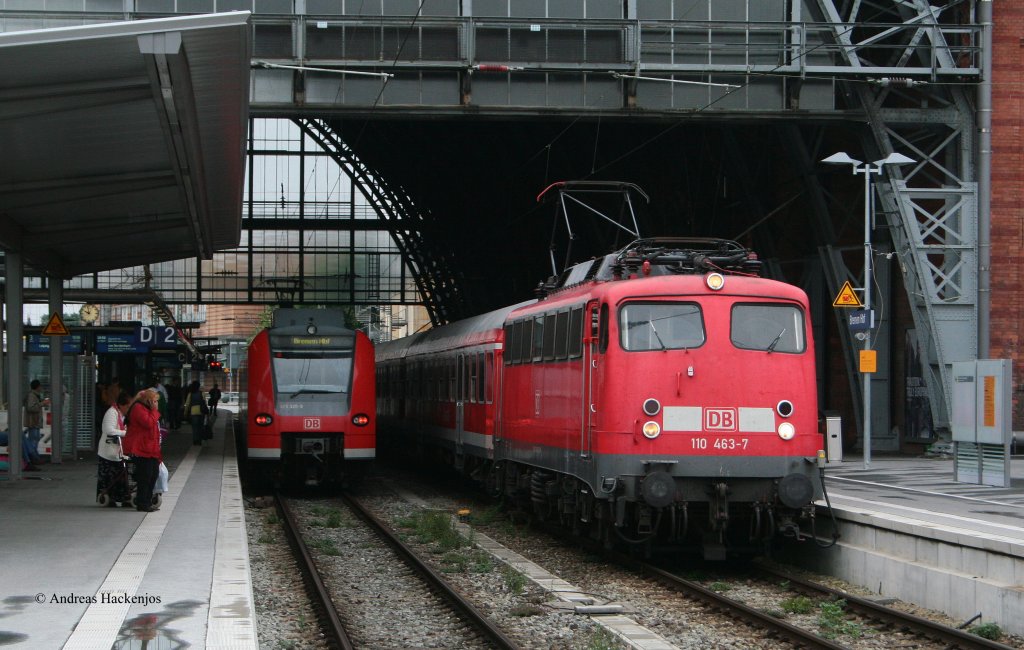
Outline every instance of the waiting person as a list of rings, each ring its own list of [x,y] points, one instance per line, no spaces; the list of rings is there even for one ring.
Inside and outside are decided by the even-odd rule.
[[[49,404],[49,399],[44,399],[42,394],[41,383],[38,379],[33,379],[30,384],[30,389],[24,400],[25,412],[24,422],[25,426],[25,445],[28,450],[30,463],[38,466],[43,462],[38,452],[38,446],[41,438],[42,414],[43,408]]]
[[[159,414],[158,406],[159,395],[154,389],[146,389],[137,394],[127,413],[127,428],[123,443],[123,452],[132,457],[134,462],[134,476],[137,488],[136,497],[136,510],[143,512],[152,512],[160,508],[153,505],[153,492],[162,456],[160,445]]]
[[[168,410],[169,426],[171,430],[176,430],[180,427],[182,420],[182,411],[183,407],[182,398],[182,389],[179,377],[173,377],[171,383],[166,388],[168,395]]]
[[[122,440],[126,433],[126,424],[125,415],[133,398],[125,391],[121,391],[115,403],[104,413],[100,439],[97,450],[98,459],[97,496],[106,489],[112,505],[114,502],[127,503],[130,496],[127,489],[127,482],[122,482],[119,487],[111,488],[115,483],[123,466],[124,455],[122,448]]]
[[[169,422],[168,415],[168,406],[167,391],[161,383],[159,376],[153,378],[150,388],[158,393],[158,408],[160,415],[161,424],[166,426]]]
[[[209,392],[209,402],[210,414],[215,417],[217,413],[217,405],[221,398],[222,394],[216,382],[214,382],[213,386]]]
[[[194,381],[189,385],[188,394],[185,404],[185,409],[189,417],[192,430],[193,445],[201,445],[204,438],[204,431],[208,412],[208,408],[205,401],[198,381]]]

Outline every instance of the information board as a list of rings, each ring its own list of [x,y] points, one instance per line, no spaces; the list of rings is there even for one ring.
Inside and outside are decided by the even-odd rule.
[[[149,352],[150,348],[147,344],[139,341],[138,336],[134,333],[112,333],[108,334],[96,334],[96,352],[100,354],[133,353],[139,353],[144,354]]]
[[[26,353],[48,353],[50,350],[51,336],[33,334],[26,335]],[[63,353],[72,354],[80,354],[83,349],[83,337],[79,334],[62,337],[62,347]]]

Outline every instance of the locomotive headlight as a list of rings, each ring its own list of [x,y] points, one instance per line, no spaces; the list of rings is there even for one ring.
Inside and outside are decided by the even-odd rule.
[[[653,398],[648,398],[650,399],[645,400],[642,407],[645,414],[652,417],[658,414],[661,410],[661,406],[658,400]]]
[[[261,413],[256,416],[254,420],[257,425],[262,426],[269,426],[273,421],[272,415]]]
[[[717,291],[723,288],[725,283],[725,279],[723,275],[719,273],[711,273],[706,276],[705,281],[708,288],[714,291]]]
[[[652,421],[648,421],[643,425],[642,432],[645,437],[652,440],[658,437],[661,431],[660,425],[656,422]]]
[[[357,414],[352,417],[352,423],[357,426],[366,426],[370,420],[368,415],[364,414]]]
[[[791,440],[795,435],[795,428],[793,424],[789,422],[784,422],[778,426],[778,435],[784,440]]]
[[[776,405],[776,410],[779,415],[784,418],[789,418],[793,414],[794,408],[792,403],[788,400],[782,400]]]

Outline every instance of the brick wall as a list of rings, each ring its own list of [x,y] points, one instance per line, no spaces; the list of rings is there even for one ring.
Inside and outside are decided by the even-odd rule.
[[[1022,110],[1024,106],[1024,86],[1020,80],[1024,67],[1024,2],[993,2],[993,74],[991,232],[992,239],[991,258],[991,358],[1012,358],[1015,388],[1014,430],[1024,429],[1024,400],[1018,398],[1024,385],[1024,359],[1021,348],[1021,330],[1024,301],[1024,275],[1021,270],[1021,250],[1024,245],[1024,157],[1022,153]]]

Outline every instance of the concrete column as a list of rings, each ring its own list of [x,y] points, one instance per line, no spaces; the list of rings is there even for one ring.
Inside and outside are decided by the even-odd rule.
[[[7,340],[7,361],[6,365],[8,384],[9,477],[13,481],[21,478],[21,464],[24,426],[22,405],[23,397],[27,389],[22,380],[23,356],[23,261],[21,253],[5,251],[6,324]]]
[[[51,436],[51,462],[57,464],[62,463],[63,418],[64,400],[63,363],[63,336],[55,336],[50,338],[51,411],[52,415]],[[55,313],[63,315],[63,292],[62,282],[59,278],[49,277],[49,310],[51,314]]]

